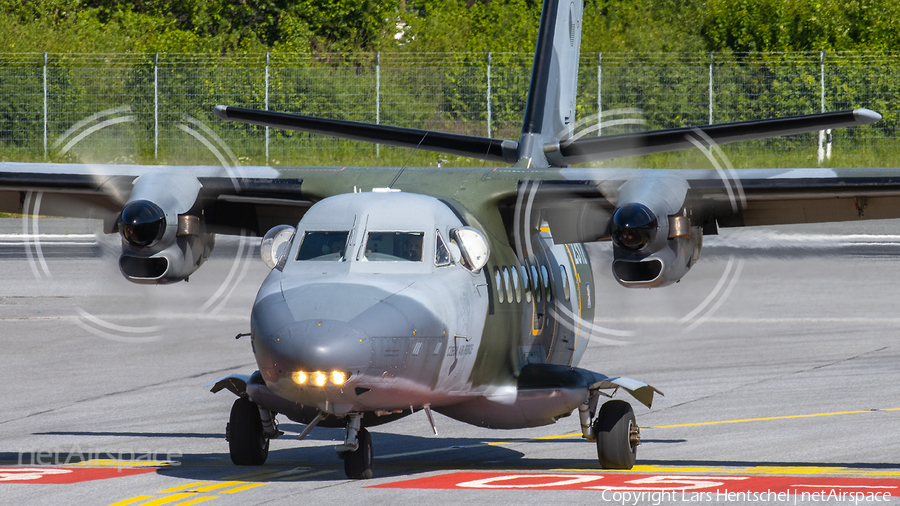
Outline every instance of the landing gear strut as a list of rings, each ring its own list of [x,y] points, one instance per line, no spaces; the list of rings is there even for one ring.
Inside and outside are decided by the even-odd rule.
[[[261,465],[266,461],[269,448],[269,438],[265,433],[259,407],[246,397],[240,397],[233,404],[226,432],[231,458],[235,465]]]
[[[639,427],[637,425],[632,407],[627,402],[620,400],[611,400],[602,405],[593,423],[593,433],[595,434],[599,461],[602,467],[608,469],[631,469],[635,463],[637,446],[641,444]]]
[[[372,439],[367,429],[361,427],[361,413],[351,413],[349,418],[344,445],[336,447],[336,451],[344,461],[345,475],[351,479],[368,479],[373,476],[374,466],[374,460]]]

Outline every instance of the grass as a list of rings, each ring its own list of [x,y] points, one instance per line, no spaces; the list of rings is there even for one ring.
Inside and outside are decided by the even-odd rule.
[[[305,139],[295,142],[273,142],[270,146],[268,161],[261,142],[229,142],[230,146],[241,165],[303,166],[436,166],[440,160],[444,167],[489,167],[497,164],[477,159],[387,146],[375,146],[369,143],[339,140],[321,137],[313,140]],[[722,152],[734,168],[837,168],[900,167],[900,146],[865,146],[845,140],[832,146],[832,158],[819,163],[817,156],[817,142],[808,138],[772,146],[759,141],[722,146]],[[220,165],[219,158],[200,143],[160,143],[159,157],[154,157],[153,148],[145,143],[120,142],[114,139],[100,139],[81,145],[62,156],[52,153],[45,161],[42,148],[23,149],[0,145],[0,162],[31,162],[190,165]],[[699,149],[623,158],[587,164],[580,167],[697,169],[714,168],[713,162]],[[722,157],[714,156],[715,161],[723,167],[728,166]],[[219,151],[223,159],[231,159],[223,149]]]

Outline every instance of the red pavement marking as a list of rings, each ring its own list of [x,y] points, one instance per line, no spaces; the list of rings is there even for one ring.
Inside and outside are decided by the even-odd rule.
[[[458,472],[435,476],[375,485],[369,488],[437,489],[578,490],[602,491],[606,496],[612,493],[622,494],[640,492],[669,492],[679,499],[708,500],[774,500],[780,493],[783,499],[792,494],[812,500],[840,499],[851,500],[855,497],[879,498],[885,499],[900,496],[900,478],[857,478],[837,477],[706,475],[532,473],[474,473]]]
[[[99,480],[155,472],[157,469],[109,468],[62,468],[40,467],[0,467],[0,484],[12,483],[17,484],[68,484],[86,481]]]

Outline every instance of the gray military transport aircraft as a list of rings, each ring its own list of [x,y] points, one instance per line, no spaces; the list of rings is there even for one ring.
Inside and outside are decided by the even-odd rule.
[[[271,439],[279,437],[276,414],[306,425],[301,440],[317,425],[346,428],[345,442],[336,448],[349,478],[370,478],[373,472],[373,445],[368,429],[423,409],[433,426],[432,410],[461,421],[489,428],[525,428],[553,423],[577,410],[584,439],[597,444],[599,463],[604,468],[627,469],[633,466],[641,435],[630,404],[620,399],[602,401],[622,389],[649,408],[657,389],[639,381],[577,368],[590,338],[597,296],[583,242],[613,241],[612,274],[626,288],[662,287],[679,281],[699,259],[703,235],[728,227],[900,217],[900,170],[715,170],[577,169],[570,164],[696,147],[714,151],[717,144],[872,123],[881,117],[868,109],[595,137],[574,137],[576,82],[583,6],[581,0],[544,0],[521,138],[512,141],[220,106],[214,112],[221,119],[478,158],[505,166],[458,168],[355,167],[233,168],[0,163],[0,210],[21,213],[104,218],[106,231],[122,235],[121,273],[135,283],[163,284],[186,280],[211,255],[215,234],[262,234],[261,256],[271,268],[252,307],[250,340],[259,370],[248,375],[234,374],[213,383],[213,393],[226,389],[237,395],[226,430],[232,461],[239,465],[263,465]]]

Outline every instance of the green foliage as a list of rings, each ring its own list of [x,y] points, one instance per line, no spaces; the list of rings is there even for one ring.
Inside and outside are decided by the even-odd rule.
[[[730,0],[709,0],[708,9],[703,13],[701,33],[709,50],[719,51],[728,50],[737,52],[822,50],[831,51],[854,50],[886,50],[895,48],[900,40],[900,5],[894,0],[744,0],[737,2]]]
[[[386,38],[393,44],[393,33],[398,11],[398,0],[330,0],[317,2],[282,0],[245,1],[241,0],[46,0],[41,2],[0,0],[0,20],[18,36],[0,34],[0,51],[40,51],[59,52],[83,50],[87,52],[181,52],[185,51],[223,53],[275,50],[288,51],[349,51],[378,49]]]
[[[530,52],[534,46],[542,1],[533,0],[258,0],[0,0],[0,52],[205,52],[227,54],[250,51],[330,52],[387,51],[477,53]],[[582,48],[584,52],[629,52],[889,50],[900,46],[900,4],[893,0],[659,0],[644,2],[622,0],[585,0]]]
[[[409,27],[405,42],[405,50],[419,52],[460,52],[475,53],[498,52],[526,52],[533,51],[540,19],[540,3],[527,0],[494,1],[486,3],[460,0],[424,0],[408,4],[410,8],[404,18]]]
[[[660,51],[671,52],[701,51],[706,49],[696,27],[696,22],[701,8],[705,8],[705,3],[698,0],[658,0],[650,2],[635,2],[627,0],[586,0],[584,11],[584,23],[582,45],[582,52],[656,52]]]

